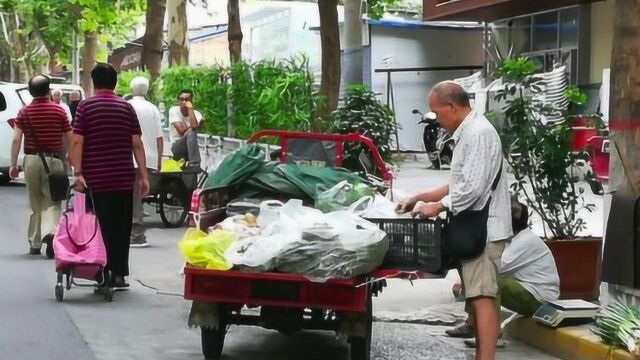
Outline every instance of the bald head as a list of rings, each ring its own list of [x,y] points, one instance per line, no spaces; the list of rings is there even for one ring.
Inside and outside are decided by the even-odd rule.
[[[458,106],[470,108],[470,103],[468,94],[461,86],[456,83],[452,81],[444,81],[435,85],[432,89],[430,95],[431,96],[433,95],[442,105],[451,103]]]
[[[29,92],[33,97],[45,97],[49,95],[50,87],[50,80],[47,76],[39,74],[35,76],[30,79],[28,84]]]
[[[469,96],[460,85],[450,81],[445,81],[435,85],[430,92],[428,98],[429,109],[436,114],[436,121],[446,130],[450,133],[453,133],[471,111]]]

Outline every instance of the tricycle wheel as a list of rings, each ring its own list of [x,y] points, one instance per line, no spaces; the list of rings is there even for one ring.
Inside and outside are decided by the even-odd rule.
[[[63,283],[63,273],[59,271],[58,273],[57,271],[57,280],[55,288],[55,297],[58,302],[61,302],[63,299],[64,290]]]
[[[367,302],[367,311],[365,321],[365,332],[364,336],[354,336],[350,337],[350,344],[351,360],[370,360],[372,332],[372,297],[369,291]]]
[[[159,196],[159,202],[158,204],[160,216],[163,223],[167,228],[176,228],[182,225],[186,219],[189,209],[190,200],[189,192],[181,178],[172,178],[162,184]]]
[[[110,302],[112,302],[115,290],[111,287],[109,286],[105,286],[104,289],[104,294],[103,294],[105,301]]]
[[[202,350],[205,360],[216,360],[221,358],[225,338],[226,334],[226,325],[221,320],[217,329],[211,328],[201,327],[201,336]]]

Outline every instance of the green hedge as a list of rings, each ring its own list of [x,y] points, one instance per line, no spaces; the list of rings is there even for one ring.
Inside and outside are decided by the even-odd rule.
[[[281,62],[271,61],[262,61],[255,63],[239,62],[229,67],[217,66],[200,68],[178,67],[165,70],[155,85],[153,102],[164,102],[166,110],[177,104],[177,97],[182,89],[191,89],[194,93],[194,107],[202,113],[205,119],[204,132],[215,135],[225,136],[230,135],[244,139],[260,129],[301,130],[310,130],[312,118],[317,96],[313,89],[313,77],[309,72],[307,58],[298,57],[291,60]],[[129,84],[132,78],[139,75],[148,76],[147,72],[122,72],[116,93],[123,95],[130,93]],[[229,123],[233,128],[229,133]]]

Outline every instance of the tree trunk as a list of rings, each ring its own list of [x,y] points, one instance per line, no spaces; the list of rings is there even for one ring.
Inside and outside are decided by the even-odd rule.
[[[228,14],[228,37],[230,61],[232,64],[241,60],[242,43],[243,37],[240,19],[239,4],[239,0],[228,0],[227,10]]]
[[[86,95],[89,96],[93,94],[93,85],[91,77],[91,72],[95,66],[96,62],[97,34],[92,32],[85,32],[84,52],[83,57],[83,63],[82,67],[83,71],[82,78],[82,86]]]
[[[169,55],[169,66],[184,65],[189,65],[189,59],[187,37],[188,27],[186,9],[186,0],[167,0],[167,4],[169,19],[168,29]]]
[[[344,82],[346,85],[363,83],[363,60],[362,45],[363,41],[362,26],[362,0],[345,0],[344,5],[345,18],[344,27],[344,38],[345,42],[344,47],[345,66],[344,71]]]
[[[614,38],[611,67],[610,116],[611,143],[610,150],[611,155],[610,172],[610,189],[618,191],[635,191],[640,196],[640,158],[638,154],[640,150],[640,50],[640,16],[640,0],[617,0],[615,4],[616,8],[616,21],[614,27]],[[620,149],[620,155],[616,149]]]
[[[160,73],[163,55],[163,29],[167,0],[147,0],[146,21],[146,27],[143,42],[142,61],[144,68],[150,72],[152,82],[158,78]]]
[[[49,63],[48,65],[50,74],[54,74],[56,70],[57,60],[57,53],[52,49],[48,49],[49,57]]]
[[[318,3],[320,19],[320,30],[322,53],[322,69],[320,93],[323,98],[321,103],[318,107],[315,114],[316,120],[314,127],[318,130],[325,130],[328,116],[337,108],[339,95],[341,70],[340,57],[340,43],[339,28],[337,8],[337,0],[319,0]]]

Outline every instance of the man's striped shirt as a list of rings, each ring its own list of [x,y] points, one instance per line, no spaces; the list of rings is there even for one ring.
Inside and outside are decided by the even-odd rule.
[[[40,97],[34,98],[31,104],[21,109],[18,114],[16,120],[16,126],[24,133],[24,153],[36,155],[38,150],[47,153],[63,154],[63,135],[71,130],[71,128],[65,112],[62,108],[47,98]]]
[[[129,103],[118,97],[111,91],[96,91],[96,95],[81,102],[78,106],[73,130],[75,134],[83,136],[82,172],[89,188],[96,192],[132,190],[135,179],[135,172],[132,155],[132,135],[141,135],[140,126],[135,111]]]

